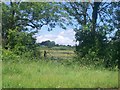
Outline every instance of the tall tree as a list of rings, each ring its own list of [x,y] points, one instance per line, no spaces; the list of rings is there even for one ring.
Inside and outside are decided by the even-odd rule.
[[[25,31],[32,32],[33,34],[37,32],[39,30],[45,25],[49,26],[48,27],[48,30],[50,30],[56,26],[56,24],[62,24],[62,20],[60,15],[58,13],[58,8],[54,3],[44,2],[10,2],[8,3],[2,3],[2,13],[3,11],[2,16],[2,27],[3,33],[2,31],[3,42],[3,46],[6,46],[8,42],[7,40],[8,40],[7,36],[8,36],[9,29],[14,29],[19,26],[18,31],[22,32],[20,31]],[[58,20],[59,22],[56,21]]]
[[[111,60],[110,58],[111,62],[110,60],[111,65],[116,65],[120,64],[119,59],[120,61],[120,46],[119,48],[120,42],[120,2],[115,2],[117,3],[112,3],[112,6],[115,8],[113,17],[114,21],[113,24],[114,22],[114,27],[116,28],[115,33],[114,37],[113,35],[111,42],[110,40],[110,46],[109,53],[107,54],[111,54],[108,56],[111,56]],[[120,70],[120,67],[119,68]]]
[[[77,22],[77,26],[76,24],[77,28],[75,29],[76,31],[76,41],[79,41],[79,45],[76,48],[76,49],[78,52],[81,48],[82,50],[83,48],[82,53],[85,52],[87,53],[89,49],[90,49],[96,46],[97,43],[98,42],[99,43],[103,44],[102,43],[102,39],[106,38],[102,35],[99,35],[101,34],[97,32],[97,28],[99,27],[96,27],[98,23],[97,21],[100,10],[101,9],[102,11],[102,6],[100,9],[100,5],[103,3],[99,2],[90,3],[88,2],[81,3],[83,2],[74,2],[76,3],[70,2],[72,3],[68,3],[64,5],[65,9],[69,14],[71,16],[75,18]],[[85,48],[86,46],[86,50],[84,50]],[[97,40],[97,41],[96,43],[96,38]],[[100,38],[101,36],[101,40]]]
[[[107,62],[108,59],[107,54],[110,51],[108,50],[107,52],[107,47],[109,47],[109,42],[112,35],[111,35],[119,26],[119,19],[120,18],[116,17],[118,19],[115,19],[112,17],[117,15],[114,15],[116,10],[117,9],[117,10],[116,14],[119,11],[117,7],[115,6],[119,6],[115,4],[117,3],[109,2],[111,3],[103,2],[95,2],[91,3],[87,2],[86,3],[78,2],[73,2],[69,3],[63,3],[63,5],[68,14],[72,20],[71,20],[75,26],[76,36],[75,34],[76,39],[79,43],[76,47],[77,54],[78,53],[80,53],[80,55],[85,56],[90,53],[95,52],[93,53],[105,60],[105,58],[107,58],[105,62]],[[115,36],[119,37],[117,32]],[[114,59],[112,62],[116,62]],[[113,23],[117,22],[116,25]],[[72,21],[75,20],[76,20],[76,22]],[[120,30],[116,31],[119,32],[119,31]],[[117,44],[116,44],[117,46],[119,45]],[[112,47],[113,49],[113,46]]]

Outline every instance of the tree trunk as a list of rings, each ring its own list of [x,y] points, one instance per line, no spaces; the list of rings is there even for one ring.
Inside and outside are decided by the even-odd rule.
[[[102,2],[94,2],[94,4],[92,16],[92,30],[94,34],[95,32],[97,20],[97,17],[99,6],[101,3]]]

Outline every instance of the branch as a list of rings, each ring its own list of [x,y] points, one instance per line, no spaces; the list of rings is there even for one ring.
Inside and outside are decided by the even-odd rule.
[[[86,13],[90,21],[91,23],[92,21],[92,20],[88,14],[89,13]]]
[[[71,4],[70,2],[70,4],[74,10],[79,16],[84,15],[86,14],[84,13],[80,13],[76,10],[79,8],[77,8],[74,6],[73,6],[73,4]],[[75,6],[77,4],[74,4]]]
[[[35,26],[27,23],[27,26],[29,26],[33,28],[37,28]]]
[[[109,4],[99,10],[98,13],[101,11],[105,10],[105,8],[106,8],[112,3],[109,3]],[[105,2],[104,5],[106,4]]]
[[[104,24],[105,26],[105,24],[102,18],[102,16],[99,12],[100,20],[99,25],[102,20],[103,25]]]
[[[77,8],[73,6],[74,5],[70,3],[71,6],[74,10],[76,14],[75,15],[74,13],[75,17],[80,24],[83,24],[81,20],[80,21],[79,17],[77,17],[78,15],[81,16],[85,14],[83,13],[78,13]],[[76,17],[76,15],[77,15],[77,16]]]

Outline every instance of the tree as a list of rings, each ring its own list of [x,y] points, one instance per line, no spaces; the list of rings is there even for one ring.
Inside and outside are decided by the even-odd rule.
[[[41,45],[48,46],[50,48],[55,46],[55,42],[54,41],[46,40],[48,41],[44,41],[39,44]]]
[[[105,38],[106,39],[104,34],[102,33],[105,33],[101,31],[99,32],[97,31],[98,29],[97,23],[98,15],[99,14],[98,11],[100,12],[100,9],[102,10],[102,6],[101,9],[100,7],[101,3],[103,5],[101,2],[87,3],[89,2],[84,3],[80,2],[70,2],[72,3],[67,3],[67,5],[64,5],[65,9],[70,15],[76,19],[77,23],[75,31],[76,31],[76,41],[79,41],[79,45],[76,48],[77,51],[80,51],[84,53],[84,55],[88,53],[89,49],[92,49],[92,47],[94,51],[96,45],[98,44],[96,43],[101,43],[102,45],[102,40],[103,42]],[[89,15],[90,11],[92,11],[91,16],[90,13]],[[86,51],[85,49],[86,47]],[[100,27],[99,28],[100,30]]]
[[[2,35],[3,43],[3,47],[7,47],[5,46],[7,45],[9,41],[8,40],[8,34],[9,30],[13,30],[17,27],[19,27],[18,30],[20,32],[29,32],[30,34],[30,31],[33,35],[39,31],[42,27],[42,26],[46,25],[48,26],[48,30],[50,30],[56,26],[56,24],[61,24],[62,26],[62,19],[59,18],[62,16],[58,15],[58,8],[54,3],[44,2],[39,2],[41,3],[35,2],[12,2],[12,0],[9,4],[7,3],[2,3],[2,12],[3,10],[2,17]],[[59,22],[56,21],[58,20]]]
[[[118,3],[112,3],[112,6],[115,8],[113,18],[114,22],[112,23],[114,23],[114,27],[116,28],[115,34],[112,38],[111,36],[111,42],[110,40],[109,45],[108,54],[109,60],[108,61],[110,62],[107,62],[106,67],[113,66],[117,66],[120,62],[119,63],[120,58],[119,54],[120,56],[120,46],[119,48],[120,42],[120,25],[119,27],[120,21],[120,2],[116,2]]]
[[[120,9],[116,8],[117,4],[116,6],[117,3],[109,2],[111,3],[101,2],[95,2],[91,3],[87,2],[81,3],[83,2],[69,2],[67,3],[63,3],[64,8],[67,12],[68,15],[70,15],[71,21],[75,27],[75,33],[76,31],[75,37],[77,42],[78,40],[79,44],[77,45],[76,46],[76,51],[79,57],[81,56],[84,57],[88,56],[88,54],[93,53],[98,58],[104,59],[106,61],[104,62],[109,62],[107,55],[109,51],[108,48],[111,41],[110,41],[111,35],[119,25],[119,21],[115,21],[115,19],[113,17],[116,10],[117,9],[117,11]],[[116,27],[113,21],[117,22]],[[109,63],[116,62],[116,60],[111,60],[113,61]],[[113,48],[113,44],[111,47]],[[118,44],[115,45],[118,46]],[[118,17],[117,20],[119,19]],[[116,65],[115,63],[114,65]]]
[[[99,5],[100,7],[101,2],[94,2],[93,6],[92,19],[92,31],[95,32],[96,28],[97,21],[98,15]]]

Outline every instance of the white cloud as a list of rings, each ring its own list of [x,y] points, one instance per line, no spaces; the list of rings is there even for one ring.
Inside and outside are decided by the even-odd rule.
[[[74,41],[75,39],[75,32],[71,29],[69,30],[61,31],[61,32],[57,34],[51,33],[47,33],[49,34],[38,36],[36,37],[37,41],[35,42],[39,43],[37,42],[42,43],[40,42],[48,40],[55,41],[55,43],[63,45],[75,45],[76,42]]]

